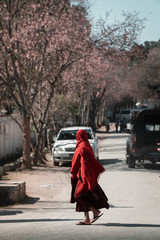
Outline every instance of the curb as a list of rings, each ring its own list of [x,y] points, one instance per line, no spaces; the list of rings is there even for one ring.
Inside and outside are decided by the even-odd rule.
[[[5,206],[19,202],[23,201],[25,199],[26,195],[26,186],[25,182],[21,182],[17,183],[0,183],[0,206]]]
[[[5,172],[16,171],[16,169],[20,168],[22,166],[22,162],[18,161],[17,162],[11,163],[6,164],[2,166],[0,166],[0,180],[2,177],[5,173]]]
[[[11,204],[15,204],[15,203],[23,201],[26,197],[26,183],[24,182],[12,183],[8,183],[0,182],[0,206],[6,206]],[[16,171],[17,168],[20,168],[22,163],[20,162],[16,162],[12,163],[6,164],[5,165],[0,167],[0,180],[5,173],[6,172],[12,171]]]

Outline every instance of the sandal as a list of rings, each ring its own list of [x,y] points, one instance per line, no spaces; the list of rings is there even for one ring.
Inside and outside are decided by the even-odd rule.
[[[91,223],[83,222],[80,222],[76,223],[76,225],[91,225]]]
[[[94,217],[91,221],[91,223],[92,223],[99,219],[103,214],[102,212],[100,215]]]

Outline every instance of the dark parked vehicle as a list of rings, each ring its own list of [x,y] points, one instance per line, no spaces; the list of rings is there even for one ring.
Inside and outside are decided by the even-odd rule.
[[[156,144],[160,142],[160,110],[146,109],[141,111],[140,111],[132,122],[131,126],[130,135],[128,139],[127,138],[126,149],[126,161],[128,165],[129,168],[134,168],[135,166],[136,161],[141,161],[148,160],[152,162],[153,163],[160,161],[160,152],[157,151],[158,145]]]

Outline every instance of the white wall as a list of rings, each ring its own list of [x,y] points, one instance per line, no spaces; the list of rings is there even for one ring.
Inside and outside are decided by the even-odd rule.
[[[7,159],[11,159],[10,160],[16,156],[22,153],[23,145],[22,131],[21,131],[20,127],[16,122],[15,120],[10,117],[0,117],[0,162],[3,160]],[[17,114],[13,116],[21,125],[21,120],[19,116]]]

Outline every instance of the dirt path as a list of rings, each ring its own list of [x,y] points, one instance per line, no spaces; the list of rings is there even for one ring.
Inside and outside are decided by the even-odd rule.
[[[31,170],[26,170],[13,172],[9,172],[4,176],[2,177],[1,182],[20,182],[24,181],[26,184],[26,195],[32,198],[37,198],[41,201],[56,201],[59,194],[65,182],[66,186],[70,186],[69,166],[54,167],[53,164],[51,155],[47,156],[48,161],[46,165],[46,166],[33,167],[33,169]]]

